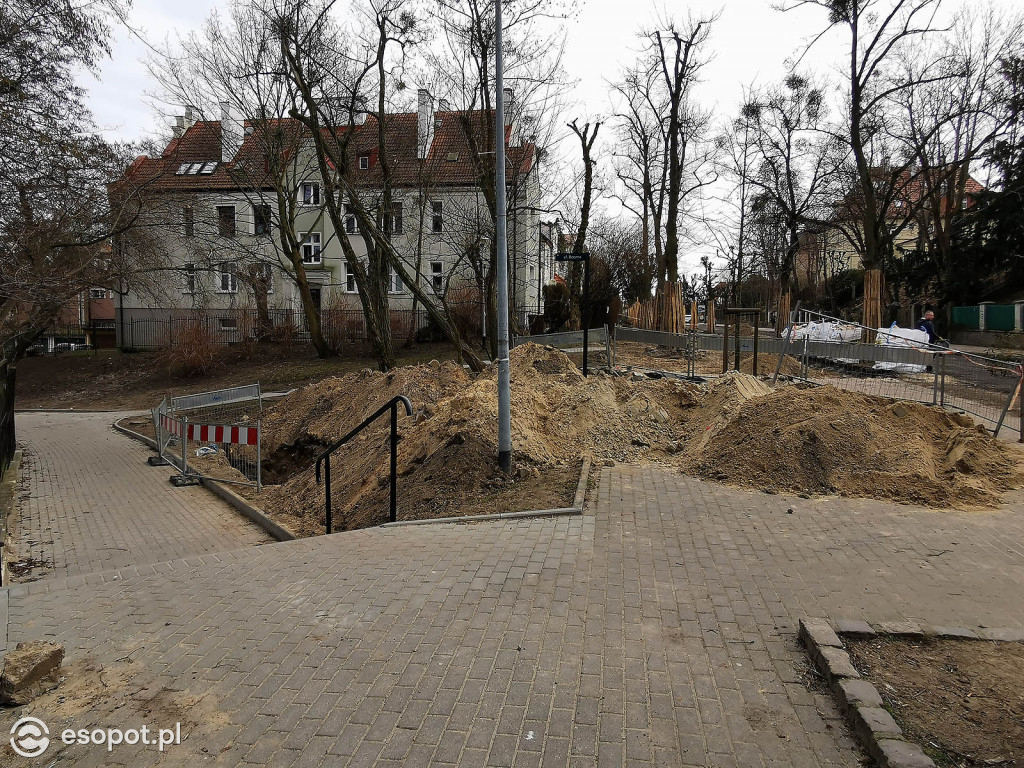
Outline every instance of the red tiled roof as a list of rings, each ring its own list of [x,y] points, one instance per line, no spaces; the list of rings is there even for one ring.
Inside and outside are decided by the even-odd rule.
[[[127,170],[121,183],[147,184],[152,191],[202,192],[267,187],[265,136],[247,122],[242,144],[230,162],[221,163],[221,121],[199,121],[169,143],[159,158],[140,156]],[[440,121],[426,160],[417,159],[417,113],[392,114],[386,117],[385,145],[393,170],[393,184],[398,187],[414,187],[422,183],[446,186],[470,186],[476,183],[477,176],[464,124],[477,133],[480,151],[486,151],[493,146],[484,113],[435,112],[435,121]],[[369,115],[363,125],[354,127],[356,134],[350,146],[351,175],[361,185],[380,186],[382,179],[379,162],[378,127],[376,117]],[[508,163],[522,175],[531,171],[536,147],[528,143],[521,147],[508,147]],[[304,129],[297,120],[274,120],[271,125],[289,132],[284,141],[275,141],[275,146],[285,146],[301,137]],[[183,163],[216,162],[217,166],[211,174],[176,174]],[[369,156],[369,169],[358,170],[360,156]]]

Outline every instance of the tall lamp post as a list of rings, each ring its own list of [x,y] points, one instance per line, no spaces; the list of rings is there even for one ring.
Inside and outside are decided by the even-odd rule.
[[[510,377],[509,370],[507,243],[506,222],[506,191],[505,136],[502,33],[502,0],[495,0],[495,52],[496,92],[495,136],[496,146],[496,225],[497,287],[498,413],[498,463],[501,470],[507,473],[511,471]]]

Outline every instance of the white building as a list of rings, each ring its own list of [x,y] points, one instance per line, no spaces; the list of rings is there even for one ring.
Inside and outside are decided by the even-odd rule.
[[[325,209],[324,190],[314,156],[297,121],[274,120],[270,129],[291,137],[294,150],[267,150],[273,144],[259,128],[233,119],[225,108],[220,121],[193,121],[188,113],[179,119],[173,137],[160,157],[140,156],[126,173],[126,180],[146,189],[153,271],[135,284],[122,286],[117,308],[119,334],[127,347],[160,344],[159,333],[149,328],[137,338],[129,338],[126,323],[163,322],[200,313],[220,320],[221,331],[238,334],[232,317],[254,310],[263,291],[252,276],[267,275],[266,303],[275,317],[293,317],[301,327],[301,301],[291,262],[284,257],[280,213],[290,211],[302,248],[303,270],[320,314],[340,311],[350,315],[361,310],[355,280],[344,257],[340,240]],[[480,304],[479,291],[493,233],[484,190],[480,186],[472,152],[492,154],[493,142],[486,128],[488,114],[435,110],[431,96],[421,89],[417,112],[388,115],[385,119],[385,149],[392,169],[393,209],[386,216],[396,251],[428,293],[444,293],[449,301]],[[550,277],[550,257],[544,259],[538,211],[540,188],[534,143],[517,139],[514,125],[506,126],[509,198],[508,240],[511,277],[510,298],[521,319],[539,310],[542,284]],[[368,209],[376,206],[382,185],[378,122],[372,114],[356,121],[350,172]],[[394,273],[389,280],[392,310],[412,309],[413,295]],[[353,216],[345,215],[345,233],[359,258],[365,258],[366,247]],[[274,183],[273,157],[278,163],[284,183]],[[292,196],[285,206],[279,199],[284,185]]]

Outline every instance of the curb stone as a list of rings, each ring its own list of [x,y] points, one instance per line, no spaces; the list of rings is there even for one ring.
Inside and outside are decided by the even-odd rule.
[[[902,740],[902,731],[887,711],[880,706],[882,699],[874,685],[861,679],[845,649],[831,646],[818,646],[816,637],[830,638],[821,625],[831,627],[825,618],[801,618],[799,636],[804,643],[815,665],[824,676],[857,736],[868,753],[882,768],[935,768],[934,762],[926,756],[918,745]],[[870,637],[878,633],[864,622],[848,622],[860,637],[870,631]]]
[[[269,518],[265,513],[234,492],[224,484],[205,478],[201,478],[199,483],[226,502],[242,515],[257,525],[278,541],[293,541],[296,537],[290,530]],[[112,425],[116,430],[144,444],[156,452],[157,446],[153,439],[122,426],[116,422]]]
[[[584,454],[580,477],[572,507],[488,514],[469,516],[452,516],[440,518],[412,520],[402,520],[381,524],[381,528],[399,527],[415,525],[440,524],[447,524],[452,523],[463,524],[501,520],[512,520],[528,518],[582,514],[592,461],[591,454]]]
[[[419,520],[412,520],[389,522],[378,527],[384,528],[426,524],[467,523],[582,514],[593,458],[589,453],[584,455],[579,479],[572,507],[470,516],[459,516]],[[269,518],[265,513],[234,492],[224,484],[201,477],[200,483],[224,500],[244,516],[254,522],[279,541],[294,540],[296,537],[290,530]],[[120,432],[140,442],[155,451],[158,447],[153,439],[134,431],[115,422],[112,426]]]
[[[860,678],[841,642],[843,637],[869,639],[884,636],[913,640],[926,638],[1007,642],[1024,642],[1024,629],[981,627],[976,631],[963,627],[922,626],[914,622],[879,622],[873,626],[861,620],[837,620],[834,631],[827,618],[800,618],[798,637],[804,643],[813,662],[826,679],[838,703],[867,752],[881,768],[935,768],[935,764],[917,744],[904,740],[902,731],[889,712],[883,708],[882,698],[874,684]],[[833,636],[839,641],[839,648],[832,643]]]

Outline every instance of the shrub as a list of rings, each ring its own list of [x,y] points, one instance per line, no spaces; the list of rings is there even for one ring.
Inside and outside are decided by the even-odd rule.
[[[191,318],[174,323],[168,343],[157,353],[157,362],[166,367],[169,375],[176,378],[183,378],[208,375],[219,368],[222,364],[219,346],[210,325],[201,318]]]

